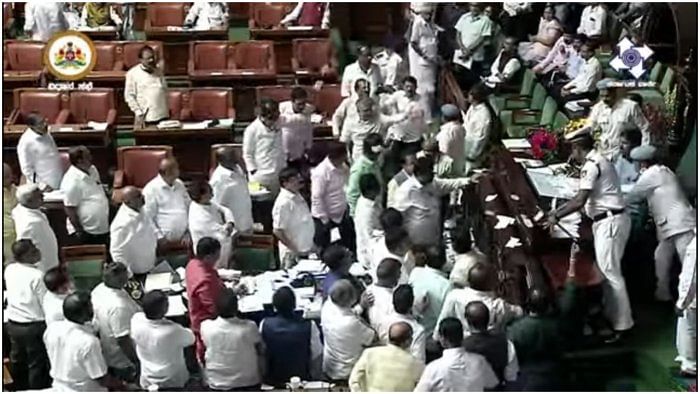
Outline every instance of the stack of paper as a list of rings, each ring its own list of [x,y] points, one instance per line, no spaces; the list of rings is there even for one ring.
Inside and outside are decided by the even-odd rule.
[[[293,269],[297,272],[320,273],[324,272],[325,266],[321,260],[302,259],[298,263]]]
[[[192,130],[205,129],[207,128],[210,121],[201,121],[203,122],[188,123],[184,123],[182,124],[182,128],[186,130]]]
[[[152,273],[147,275],[145,280],[144,289],[146,293],[153,290],[169,290],[172,282],[172,274],[168,272],[166,273]]]
[[[168,311],[166,312],[166,316],[169,317],[177,316],[181,316],[187,313],[187,309],[184,304],[180,295],[174,296],[168,296]]]
[[[507,150],[526,150],[531,148],[531,146],[530,142],[526,139],[503,139],[502,141]]]
[[[498,222],[497,223],[494,228],[495,229],[504,229],[509,226],[515,223],[515,219],[512,217],[500,215],[497,215]]]
[[[107,129],[108,125],[108,123],[104,122],[99,122],[89,121],[87,124],[88,127],[94,130],[96,130],[103,131]]]
[[[521,243],[519,238],[513,237],[511,237],[504,247],[509,248],[514,248],[522,246],[522,243]]]

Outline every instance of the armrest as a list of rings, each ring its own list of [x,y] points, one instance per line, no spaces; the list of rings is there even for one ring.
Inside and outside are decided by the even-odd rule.
[[[515,116],[519,116],[536,115],[542,112],[540,111],[542,110],[523,109],[514,110]]]
[[[112,126],[116,123],[117,115],[117,110],[115,109],[110,109],[108,112],[106,119],[106,123],[111,127]]]
[[[235,120],[235,114],[236,116],[235,109],[233,108],[228,108],[227,113],[227,117]]]
[[[113,189],[118,189],[124,187],[124,178],[125,174],[124,174],[123,170],[116,170],[114,173]]]
[[[67,123],[70,116],[70,112],[68,109],[64,109],[59,112],[59,113],[54,123],[58,125],[62,125]]]
[[[189,59],[187,65],[187,67],[188,75],[192,75],[194,73],[195,69],[194,61],[191,59]]]
[[[13,109],[8,119],[7,124],[10,125],[15,125],[20,115],[20,113],[19,109]]]
[[[113,71],[123,71],[125,66],[124,65],[123,61],[119,60],[115,62],[113,69]]]
[[[300,70],[300,65],[298,59],[297,59],[294,57],[292,57],[291,60],[292,66],[292,70],[296,72],[296,71]]]

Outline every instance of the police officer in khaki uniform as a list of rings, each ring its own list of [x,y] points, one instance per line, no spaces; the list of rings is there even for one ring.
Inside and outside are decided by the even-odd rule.
[[[659,242],[655,252],[655,261],[657,284],[655,295],[658,300],[665,301],[671,301],[669,272],[673,259],[674,251],[682,259],[688,246],[693,238],[696,225],[696,213],[683,192],[676,176],[669,168],[659,163],[657,149],[649,145],[634,148],[629,156],[640,165],[641,174],[631,191],[626,197],[628,202],[635,203],[647,200],[650,212],[656,225],[657,237]]]
[[[596,260],[599,268],[606,280],[604,284],[604,312],[615,332],[611,340],[618,340],[622,333],[632,328],[634,324],[625,282],[621,270],[621,261],[630,232],[631,222],[629,215],[625,211],[625,202],[621,192],[619,179],[611,162],[594,149],[594,140],[585,128],[572,132],[564,137],[572,143],[572,159],[579,163],[583,164],[580,181],[580,190],[574,198],[549,215],[548,220],[550,226],[554,225],[562,218],[585,207],[585,212],[593,221],[592,227]]]

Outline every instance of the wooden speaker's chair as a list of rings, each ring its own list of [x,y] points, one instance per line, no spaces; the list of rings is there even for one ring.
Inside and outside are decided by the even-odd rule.
[[[277,265],[275,249],[275,239],[273,235],[253,234],[255,235],[241,235],[236,240],[233,254],[234,268],[246,272],[262,272],[276,269]]]
[[[79,245],[75,246],[61,247],[61,256],[62,264],[73,284],[76,290],[89,292],[102,281],[102,269],[107,259],[107,250],[105,245]]]

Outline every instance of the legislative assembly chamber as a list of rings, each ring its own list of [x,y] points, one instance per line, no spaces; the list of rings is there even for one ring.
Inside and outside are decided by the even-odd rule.
[[[37,2],[2,2],[3,320],[3,391],[45,391],[697,391],[697,3],[432,2]]]

